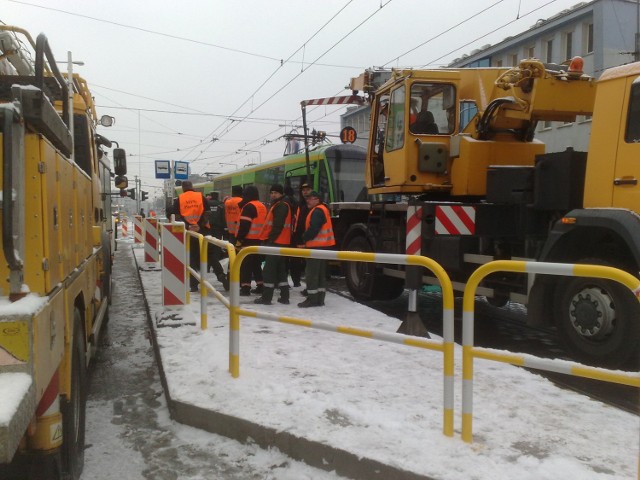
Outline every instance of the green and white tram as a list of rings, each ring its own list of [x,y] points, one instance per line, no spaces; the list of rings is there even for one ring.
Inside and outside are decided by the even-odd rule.
[[[320,193],[325,203],[366,200],[364,169],[366,149],[352,145],[324,145],[310,150],[309,157],[312,189]],[[268,201],[270,185],[277,183],[291,187],[297,196],[300,186],[307,181],[307,171],[304,151],[274,160],[215,176],[211,181],[194,185],[194,189],[205,193],[217,191],[222,199],[231,194],[231,188],[235,185],[247,186],[252,185],[257,186],[261,200]]]

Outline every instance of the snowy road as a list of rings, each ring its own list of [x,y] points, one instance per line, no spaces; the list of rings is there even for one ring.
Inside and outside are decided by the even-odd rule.
[[[299,480],[303,479],[326,480],[343,478],[292,460],[277,451],[267,451],[250,444],[244,445],[226,438],[181,425],[170,419],[147,331],[147,323],[143,299],[130,248],[118,248],[114,269],[114,299],[102,343],[90,376],[90,390],[87,408],[87,429],[85,466],[82,478],[103,480],[140,479],[166,480],[181,479],[258,479]]]

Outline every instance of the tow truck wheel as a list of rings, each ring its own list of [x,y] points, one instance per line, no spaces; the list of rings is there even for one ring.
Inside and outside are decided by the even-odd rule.
[[[85,345],[82,327],[82,316],[77,306],[74,311],[74,321],[73,344],[71,367],[71,390],[70,397],[62,401],[63,425],[63,441],[62,452],[63,468],[68,479],[73,480],[79,480],[84,464],[85,432],[86,398],[86,362]]]
[[[388,300],[395,299],[403,293],[404,289],[404,283],[402,279],[387,276],[376,272],[376,267],[375,263],[347,261],[345,264],[345,278],[349,291],[356,300],[364,301],[381,300]],[[345,249],[349,251],[369,252],[373,252],[373,247],[364,235],[356,235],[347,241]]]
[[[559,334],[565,345],[577,360],[597,366],[617,368],[630,361],[638,362],[638,348],[640,344],[640,306],[638,301],[629,289],[615,281],[591,278],[576,277],[569,280],[563,287],[557,290],[555,302],[555,316]],[[587,261],[583,263],[595,263]]]

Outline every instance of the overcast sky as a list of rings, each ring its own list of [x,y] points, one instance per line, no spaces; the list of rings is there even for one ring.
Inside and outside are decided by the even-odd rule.
[[[75,67],[92,89],[99,113],[116,117],[115,127],[99,131],[128,151],[129,177],[140,175],[144,187],[161,185],[154,177],[154,159],[190,161],[193,173],[229,171],[255,161],[264,161],[281,156],[285,143],[279,138],[300,122],[300,100],[343,94],[350,78],[371,66],[439,67],[483,45],[496,43],[531,27],[538,19],[551,17],[579,2],[573,0],[455,0],[447,2],[420,0],[227,0],[135,1],[127,0],[0,0],[0,21],[27,29],[34,37],[44,31],[57,58],[66,60],[68,51],[85,65]],[[342,107],[309,108],[310,127],[337,135]]]

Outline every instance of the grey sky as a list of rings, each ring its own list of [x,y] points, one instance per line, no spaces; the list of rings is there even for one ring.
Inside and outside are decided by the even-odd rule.
[[[367,66],[437,67],[486,44],[495,44],[532,26],[538,19],[550,17],[575,4],[577,0],[451,0],[445,3],[428,0],[244,0],[183,0],[179,2],[132,0],[0,0],[0,21],[27,29],[33,36],[44,31],[57,58],[65,61],[68,51],[86,64],[75,69],[87,80],[98,104],[98,113],[115,116],[116,126],[100,131],[128,151],[130,177],[140,174],[144,185],[161,185],[154,177],[154,159],[190,161],[193,172],[231,170],[246,163],[281,157],[285,143],[278,138],[300,122],[300,100],[347,93],[344,87]],[[337,135],[339,128],[339,114],[345,107],[309,108],[310,127]]]

